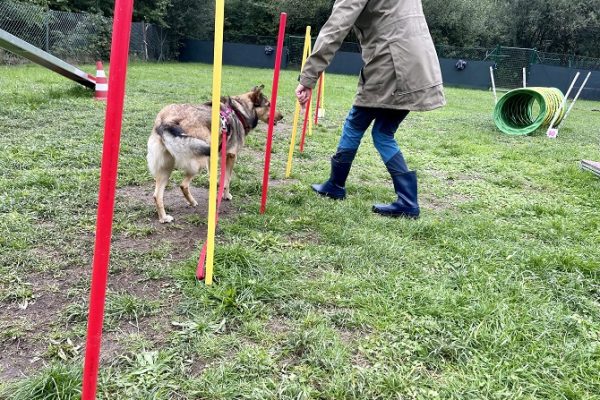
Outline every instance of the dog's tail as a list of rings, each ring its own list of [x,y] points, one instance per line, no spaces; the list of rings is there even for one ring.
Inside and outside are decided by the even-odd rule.
[[[155,127],[156,133],[161,137],[164,144],[168,151],[174,156],[186,152],[192,152],[194,156],[210,156],[210,145],[203,140],[187,135],[181,126],[177,124],[161,123]]]

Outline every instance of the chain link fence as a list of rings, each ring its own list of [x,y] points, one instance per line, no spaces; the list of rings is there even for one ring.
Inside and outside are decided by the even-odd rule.
[[[51,54],[68,62],[77,63],[90,63],[100,59],[108,60],[110,51],[112,24],[112,19],[95,14],[65,12],[50,10],[43,7],[11,0],[1,0],[0,5],[0,28],[17,37]],[[130,56],[141,59],[160,61],[174,58],[173,50],[175,46],[173,41],[165,30],[154,25],[139,22],[132,25],[130,49]],[[14,63],[25,61],[7,52],[0,51],[0,63]]]
[[[0,28],[68,62],[81,63],[93,62],[99,59],[107,60],[109,55],[112,19],[93,14],[60,12],[13,0],[0,0]],[[446,58],[479,61],[493,61],[496,66],[496,79],[499,87],[508,88],[519,87],[522,83],[522,70],[533,64],[542,64],[585,69],[600,70],[600,59],[580,56],[541,52],[534,49],[515,48],[498,46],[494,48],[471,47],[467,48],[443,45],[436,47],[439,57]],[[168,30],[151,24],[139,22],[133,23],[131,35],[130,52],[131,57],[143,60],[163,61],[176,58],[177,40]],[[287,35],[285,43],[288,49],[287,57],[290,67],[299,68],[302,60],[304,44],[304,36]],[[229,42],[275,46],[277,38],[270,36],[256,36],[240,35],[229,29],[224,39]],[[23,62],[22,59],[0,50],[0,64],[7,63]],[[360,53],[360,47],[356,42],[349,41],[342,44],[341,51]]]

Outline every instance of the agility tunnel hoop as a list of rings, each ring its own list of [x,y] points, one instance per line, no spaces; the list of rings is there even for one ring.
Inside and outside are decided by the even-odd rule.
[[[275,117],[277,102],[278,90],[283,49],[287,19],[287,13],[281,13],[280,18],[277,46],[274,70],[273,84],[271,98],[271,103],[269,119],[268,132],[265,153],[265,162],[263,178],[263,186],[260,210],[260,214],[264,214],[266,210],[267,196],[268,195],[270,166]]]
[[[105,302],[110,254],[115,195],[124,101],[133,7],[133,0],[116,0],[115,5],[111,48],[109,86],[105,122],[101,167],[97,219],[90,298],[82,388],[82,400],[94,400],[96,395]]]
[[[210,174],[208,223],[207,238],[206,272],[205,281],[207,286],[212,285],[213,279],[214,249],[216,226],[217,190],[217,176],[220,124],[220,107],[216,106],[220,104],[221,90],[222,66],[223,44],[224,18],[224,0],[216,0],[215,11],[214,63],[213,68],[212,112],[211,129]]]
[[[510,135],[528,135],[536,131],[541,128],[548,128],[553,124],[559,125],[565,114],[563,105],[565,100],[563,93],[558,88],[523,88],[510,91],[500,99],[496,105],[494,112],[494,121],[499,130]],[[539,113],[534,112],[536,104],[539,108]]]
[[[217,205],[215,226],[218,224],[219,212],[224,192],[224,188],[226,172],[227,144],[227,130],[223,129],[222,133],[221,146],[221,156],[219,186],[217,198]],[[197,267],[196,278],[199,280],[203,280],[206,275],[205,265],[207,252],[207,242],[205,241],[201,251]]]
[[[301,109],[300,103],[296,99],[296,105],[293,122],[292,132],[291,136],[285,177],[288,178],[291,176],[292,167],[294,150],[295,150],[296,139],[299,120]],[[305,40],[303,52],[303,57],[301,69],[303,68],[307,58],[307,54],[309,46],[311,39],[311,27],[307,25],[306,29]]]

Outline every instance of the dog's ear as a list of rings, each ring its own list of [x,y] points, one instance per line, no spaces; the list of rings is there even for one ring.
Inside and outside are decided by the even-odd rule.
[[[255,86],[252,90],[250,96],[251,100],[254,104],[256,106],[260,106],[262,102],[262,96],[263,98],[262,91],[265,86],[263,85],[259,85],[261,86]]]

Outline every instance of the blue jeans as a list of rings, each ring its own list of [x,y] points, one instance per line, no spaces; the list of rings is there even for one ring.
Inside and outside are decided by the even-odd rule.
[[[375,108],[370,108],[353,106],[348,115],[344,124],[341,138],[338,145],[338,149],[354,150],[358,149],[365,132],[374,120],[375,122],[372,131],[374,144],[380,155],[384,163],[387,163],[401,150],[393,137],[400,124],[410,112],[406,110],[395,110]]]

